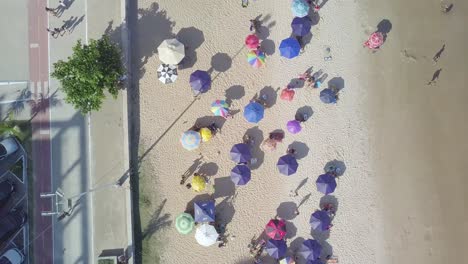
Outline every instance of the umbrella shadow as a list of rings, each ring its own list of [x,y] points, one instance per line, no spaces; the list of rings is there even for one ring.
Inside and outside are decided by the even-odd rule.
[[[230,105],[231,105],[233,100],[238,100],[245,96],[245,90],[244,86],[240,85],[234,85],[225,90],[225,92],[226,102]]]
[[[270,56],[274,54],[276,50],[276,45],[273,40],[267,39],[265,40],[263,40],[260,45],[260,50],[264,52],[267,56]]]
[[[149,238],[151,238],[155,233],[164,228],[165,228],[169,227],[172,223],[172,221],[168,219],[172,216],[168,213],[162,214],[162,212],[167,201],[167,199],[164,199],[161,204],[157,209],[152,215],[149,222],[145,228],[142,232],[142,239]]]
[[[182,174],[182,178],[181,185],[184,184],[185,184],[186,180],[193,174],[202,163],[202,161],[203,157],[201,155],[199,158],[195,159],[190,167]]]
[[[223,126],[226,121],[226,118],[219,116],[206,116],[202,117],[196,119],[195,125],[199,127],[207,127],[213,124],[214,123],[218,129],[219,128],[221,132],[221,130]]]
[[[183,28],[177,33],[176,38],[185,45],[185,51],[186,55],[179,65],[179,69],[184,69],[188,68],[193,67],[197,60],[197,54],[196,50],[202,45],[205,40],[203,31],[200,30],[194,27],[186,27],[188,28]]]
[[[332,256],[333,256],[333,247],[325,240],[321,240],[323,241],[318,241],[319,243],[322,247],[321,256],[320,256],[322,260],[326,261],[326,259]]]
[[[205,193],[204,193],[205,194],[201,194],[197,195],[191,200],[187,203],[186,208],[184,212],[192,215],[193,217],[194,215],[194,202],[211,200],[215,199],[209,194]]]
[[[330,230],[323,231],[319,231],[315,230],[311,227],[311,236],[320,243],[327,240],[330,236]]]
[[[345,82],[343,78],[341,77],[334,77],[328,81],[328,87],[334,90],[337,92],[341,91],[345,86]]]
[[[291,220],[295,218],[297,216],[295,212],[296,212],[297,206],[295,202],[281,202],[276,211],[276,216],[283,219],[287,220]]]
[[[314,12],[313,8],[311,8],[310,7],[308,16],[312,23],[311,22],[312,26],[313,26],[317,25],[320,21],[321,18],[319,12]]]
[[[232,60],[230,56],[228,54],[224,53],[218,53],[214,55],[211,60],[211,68],[207,72],[211,74],[213,70],[217,71],[218,72],[225,72],[230,69],[232,64]]]
[[[312,117],[314,112],[311,106],[305,106],[298,108],[298,110],[296,111],[295,118],[297,120],[301,120],[304,115],[306,115],[308,120]]]
[[[227,197],[232,197],[234,196],[236,192],[235,185],[232,181],[230,177],[229,176],[227,177],[219,177],[214,179],[215,192],[214,193],[214,198]]]
[[[335,159],[326,163],[326,164],[324,167],[324,172],[329,172],[334,171],[336,175],[336,176],[340,177],[341,176],[345,173],[346,169],[346,165],[345,165],[344,161],[338,160]]]
[[[271,21],[271,16],[269,13],[262,18],[262,15],[257,16],[256,19],[260,24],[256,33],[259,39],[264,40],[265,40],[269,37],[270,33],[270,30],[276,25],[276,21]]]
[[[216,175],[218,171],[218,166],[217,164],[213,162],[208,162],[210,163],[203,163],[198,170],[198,174],[199,172],[201,175],[210,177]]]
[[[337,198],[335,196],[331,195],[325,195],[320,199],[319,206],[322,209],[328,205],[331,205],[333,209],[332,209],[335,215],[338,210],[339,203]]]
[[[264,158],[264,153],[261,149],[260,146],[264,139],[263,133],[264,132],[257,127],[259,126],[255,126],[255,127],[248,129],[245,133],[243,139],[247,136],[254,139],[252,146],[251,144],[252,152],[252,156],[255,162],[251,162],[249,167],[253,170],[257,169],[263,164]]]
[[[265,96],[266,96],[266,101],[265,99],[266,107],[269,108],[270,108],[276,104],[278,93],[279,88],[275,90],[272,86],[265,86],[265,87],[261,89],[259,93],[260,95],[260,97]]]
[[[290,242],[289,248],[293,256],[294,255],[295,255],[297,251],[298,251],[305,240],[306,239],[302,237],[298,237],[296,238]]]
[[[297,232],[297,228],[294,224],[293,222],[289,221],[285,221],[287,233],[285,237],[287,239],[294,239],[292,238],[296,237]]]
[[[232,197],[234,196],[227,196],[219,203],[215,206],[216,218],[216,222],[219,224],[223,224],[227,226],[232,220],[234,216],[235,212],[235,208],[233,204]]]
[[[288,147],[288,149],[294,149],[295,151],[294,155],[298,160],[304,158],[308,155],[309,151],[309,147],[304,143],[303,142],[293,141]]]

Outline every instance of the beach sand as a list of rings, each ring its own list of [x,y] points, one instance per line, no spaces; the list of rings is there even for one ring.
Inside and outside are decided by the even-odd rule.
[[[448,225],[460,226],[455,215],[462,219],[460,204],[463,199],[461,177],[453,167],[447,167],[457,158],[461,165],[463,157],[448,152],[451,148],[435,140],[450,137],[449,145],[456,144],[463,131],[450,129],[463,125],[462,96],[448,96],[447,89],[461,92],[466,77],[455,70],[443,72],[437,86],[425,86],[432,73],[415,66],[415,76],[403,70],[417,64],[430,64],[430,59],[442,43],[434,41],[433,47],[424,46],[424,53],[417,42],[400,44],[406,39],[397,32],[407,21],[395,21],[399,10],[391,9],[400,2],[358,3],[354,1],[336,0],[326,2],[312,31],[313,37],[302,55],[291,60],[279,57],[279,42],[290,35],[290,23],[293,18],[289,1],[251,1],[249,8],[242,8],[239,1],[210,1],[204,0],[182,1],[164,0],[154,4],[147,0],[139,0],[140,16],[137,22],[135,59],[142,66],[139,83],[139,153],[141,159],[139,185],[139,210],[143,240],[142,257],[144,263],[252,263],[247,246],[253,235],[259,236],[269,219],[277,215],[288,220],[288,256],[306,239],[315,238],[324,246],[323,257],[332,254],[338,256],[341,263],[374,263],[413,262],[431,252],[439,259],[455,252],[455,248],[442,254],[442,246],[448,247],[447,242],[462,235],[455,229],[449,229]],[[217,219],[226,223],[230,241],[225,248],[199,246],[194,238],[194,233],[185,236],[178,234],[174,227],[174,219],[194,200],[207,198],[209,194],[197,194],[178,183],[186,170],[209,174],[215,185]],[[229,158],[230,147],[241,142],[245,133],[254,136],[257,145],[275,129],[286,129],[286,122],[293,119],[297,110],[310,108],[314,111],[301,133],[294,135],[287,133],[284,141],[275,152],[253,151],[259,162],[252,166],[252,179],[247,185],[235,188],[229,178],[229,172],[235,165]],[[184,150],[179,141],[180,135],[198,121],[207,122],[214,118],[209,110],[212,101],[227,98],[231,103],[231,109],[240,111],[231,120],[213,119],[222,126],[222,132],[195,151]],[[319,89],[298,88],[293,102],[282,101],[275,91],[283,87],[311,66],[328,74],[324,87],[328,87],[328,81],[344,83],[338,104],[326,105],[319,101]],[[157,80],[157,69],[160,63],[155,49],[163,40],[174,36],[188,46],[188,62],[184,63],[175,84],[164,85]],[[249,20],[262,14],[261,44],[268,56],[265,68],[255,69],[248,65],[243,41],[249,33]],[[333,196],[325,197],[315,189],[315,180],[323,171],[326,163],[334,159],[345,162],[346,169]],[[310,214],[326,200],[336,202],[337,211],[330,234],[317,234],[311,231],[309,223]],[[257,125],[247,123],[242,116],[243,108],[255,94],[261,91],[268,93],[273,106],[266,110],[264,119]],[[362,48],[362,44],[381,19],[390,19],[394,26],[382,50],[374,55]],[[298,149],[299,167],[297,174],[287,177],[278,173],[275,163],[291,143]],[[198,69],[210,70],[213,81],[210,91],[195,100],[188,82],[189,74]],[[447,52],[440,60],[440,65],[449,63],[448,55],[455,57],[462,53],[463,44],[447,44]],[[450,121],[443,118],[450,112],[461,120],[452,126],[436,125],[432,139],[427,132],[436,120],[442,124]],[[445,112],[435,111],[441,103],[440,95],[447,99]],[[400,54],[405,48],[416,57],[415,61]],[[290,197],[289,193],[303,182],[297,197]],[[324,61],[326,47],[331,49],[332,61]],[[293,214],[294,208],[303,200],[298,217]],[[418,82],[416,74],[421,77],[420,86],[412,88],[411,81]],[[403,85],[389,80],[408,78]],[[414,126],[413,137],[408,136],[409,125]],[[444,164],[436,170],[430,166],[437,162]],[[273,259],[266,257],[263,263],[276,263]],[[450,79],[453,86],[441,89]],[[416,28],[407,36],[416,37]],[[450,197],[445,196],[447,187],[451,190]],[[453,218],[442,218],[449,211]],[[424,144],[424,137],[434,145]],[[442,162],[450,157],[450,163]],[[427,95],[425,102],[420,98]]]
[[[368,57],[369,103],[371,143],[375,177],[380,184],[382,205],[385,220],[383,247],[379,251],[379,263],[437,263],[466,262],[468,258],[466,250],[468,230],[468,218],[466,207],[468,200],[464,189],[468,184],[464,168],[467,161],[468,143],[465,137],[468,132],[467,112],[468,54],[466,50],[468,39],[466,32],[468,5],[467,1],[453,1],[453,10],[448,15],[441,12],[439,1],[378,1],[371,1],[361,9],[363,18],[375,26],[384,18],[392,22],[392,28],[381,51]],[[442,69],[439,80],[433,85],[427,85],[433,74],[437,69]],[[445,48],[436,65],[432,59],[445,43]]]

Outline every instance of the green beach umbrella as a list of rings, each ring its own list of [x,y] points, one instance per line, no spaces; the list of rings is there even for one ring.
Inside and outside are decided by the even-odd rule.
[[[194,224],[194,220],[192,216],[190,214],[186,213],[183,213],[176,217],[176,228],[179,233],[184,234],[188,234],[193,230]]]

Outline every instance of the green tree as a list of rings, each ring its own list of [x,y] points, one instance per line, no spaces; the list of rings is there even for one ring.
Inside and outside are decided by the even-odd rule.
[[[90,40],[89,45],[83,45],[80,40],[77,43],[73,48],[73,54],[65,61],[60,60],[54,64],[54,70],[51,75],[61,82],[62,89],[66,95],[65,101],[71,104],[84,114],[94,110],[99,110],[105,97],[106,91],[116,99],[119,89],[118,79],[123,75],[124,71],[121,60],[121,53],[119,48],[109,40],[108,36],[104,36],[98,40]]]

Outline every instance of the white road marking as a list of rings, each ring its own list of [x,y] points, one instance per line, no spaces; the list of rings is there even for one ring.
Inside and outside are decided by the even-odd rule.
[[[30,45],[30,48],[39,48],[39,44],[37,43],[30,43],[29,47]]]

